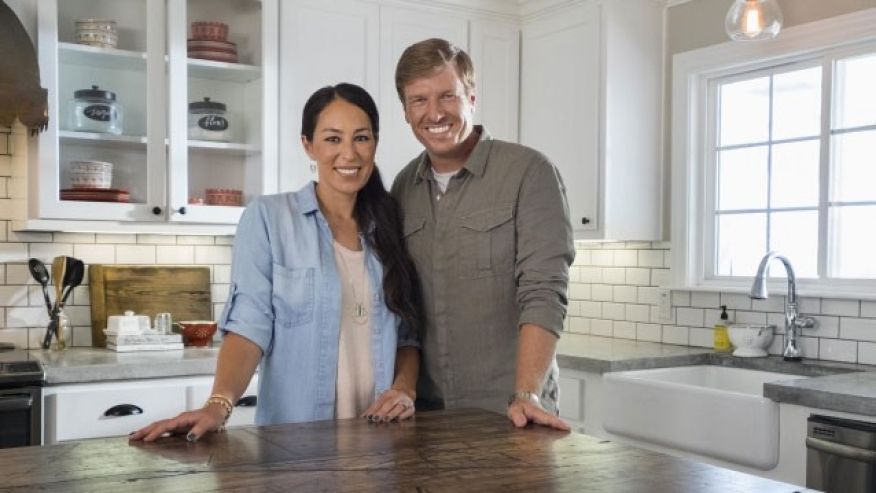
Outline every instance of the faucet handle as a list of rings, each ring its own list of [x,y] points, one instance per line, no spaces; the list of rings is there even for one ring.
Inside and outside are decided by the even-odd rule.
[[[817,325],[817,320],[809,316],[801,315],[797,317],[795,322],[797,326],[802,329],[814,329]]]

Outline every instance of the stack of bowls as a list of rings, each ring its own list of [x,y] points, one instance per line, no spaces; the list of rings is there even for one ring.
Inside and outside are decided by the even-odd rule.
[[[243,206],[243,194],[241,190],[237,189],[209,188],[205,190],[206,202],[207,205],[239,206]]]
[[[84,160],[82,161],[71,161],[70,169],[71,171],[71,184],[74,189],[110,189],[112,182],[112,163],[99,161]]]
[[[238,59],[236,44],[232,42],[227,41],[228,29],[228,25],[222,22],[206,21],[198,21],[192,23],[192,38],[187,41],[188,57],[222,62],[237,63]]]
[[[116,22],[113,20],[85,19],[76,21],[76,43],[104,48],[116,48],[118,41],[118,35],[116,29]]]

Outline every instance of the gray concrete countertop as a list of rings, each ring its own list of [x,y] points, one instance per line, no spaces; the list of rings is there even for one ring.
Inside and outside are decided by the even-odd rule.
[[[718,353],[709,349],[575,334],[564,334],[558,345],[558,363],[561,369],[598,373],[709,364],[799,375],[810,378],[794,379],[764,384],[764,396],[776,401],[822,409],[876,416],[876,367],[872,366],[815,360],[804,360],[800,362],[788,362],[778,355],[760,358],[740,358],[728,353]]]
[[[152,351],[121,353],[99,348],[81,348],[76,347],[61,351],[35,350],[28,351],[28,357],[41,362],[46,372],[47,385],[155,378],[177,377],[200,375],[214,375],[218,348],[189,348],[171,351]]]

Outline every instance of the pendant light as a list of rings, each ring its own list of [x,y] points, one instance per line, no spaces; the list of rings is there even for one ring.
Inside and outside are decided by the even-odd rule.
[[[725,21],[725,30],[732,40],[739,41],[746,41],[770,39],[777,37],[783,22],[782,14],[776,0],[735,0],[727,14]]]

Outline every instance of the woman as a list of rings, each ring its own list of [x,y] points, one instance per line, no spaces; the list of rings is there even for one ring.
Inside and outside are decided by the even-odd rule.
[[[419,360],[416,330],[421,317],[418,281],[402,241],[397,205],[385,190],[374,163],[379,129],[377,106],[365,90],[349,83],[320,89],[309,98],[303,110],[301,143],[318,168],[319,180],[296,192],[260,197],[248,206],[237,228],[232,265],[230,294],[220,321],[224,335],[211,397],[203,408],[154,423],[131,434],[130,439],[151,441],[166,433],[186,433],[191,442],[206,432],[222,428],[259,364],[259,395],[255,423],[259,425],[361,416],[386,421],[412,417]]]

